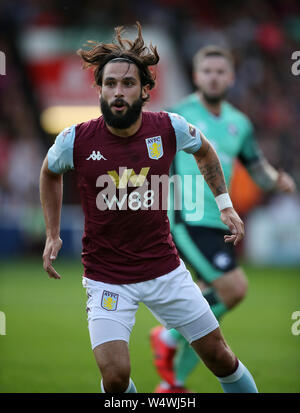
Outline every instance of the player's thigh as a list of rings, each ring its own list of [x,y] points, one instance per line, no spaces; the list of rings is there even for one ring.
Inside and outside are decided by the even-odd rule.
[[[113,285],[101,282],[94,281],[83,277],[83,285],[86,289],[88,298],[87,305],[88,324],[92,349],[106,342],[110,342],[118,340],[124,341],[128,344],[132,328],[135,322],[135,316],[138,306],[139,298],[139,294],[134,284],[130,285]]]
[[[222,300],[229,308],[233,306],[242,300],[245,296],[247,292],[248,287],[248,283],[246,275],[241,267],[238,267],[226,273],[225,273],[220,277],[214,280],[212,283],[213,286]]]
[[[227,272],[232,270],[237,267],[235,253],[233,246],[224,242],[224,236],[230,232],[221,229],[209,228],[210,227],[191,226],[181,223],[174,226],[172,230],[173,237],[180,254],[184,261],[192,267],[199,282],[198,283],[202,291],[206,286],[211,285],[213,281],[223,276]]]
[[[200,290],[193,280],[190,273],[186,268],[182,260],[180,266],[170,273],[152,280],[143,283],[144,293],[143,301],[154,315],[167,329],[188,326],[188,331],[182,333],[189,342],[195,335],[199,336],[207,334],[208,330],[212,330],[218,326],[217,322],[211,311],[208,303],[203,296]],[[212,314],[208,324],[200,322],[194,329],[194,322],[208,312]]]

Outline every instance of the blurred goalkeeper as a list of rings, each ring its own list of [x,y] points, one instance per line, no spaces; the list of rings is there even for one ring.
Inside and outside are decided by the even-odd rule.
[[[215,149],[220,159],[224,173],[227,186],[230,186],[234,161],[238,158],[246,168],[257,185],[265,191],[293,192],[296,188],[293,180],[286,172],[275,170],[264,157],[256,143],[252,124],[245,115],[224,100],[228,90],[234,81],[233,59],[230,52],[216,46],[206,46],[194,56],[194,82],[197,90],[170,110],[181,115],[188,121],[200,128]],[[233,243],[224,243],[224,237],[228,235],[228,228],[220,219],[220,214],[208,185],[204,182],[204,216],[198,221],[189,221],[187,217],[193,208],[187,200],[192,200],[195,193],[195,180],[192,187],[186,185],[184,193],[188,195],[182,204],[187,207],[177,211],[171,204],[169,216],[173,238],[182,258],[192,266],[198,279],[198,283],[217,320],[243,300],[247,291],[247,281],[244,271],[236,262]],[[187,392],[185,385],[186,379],[200,360],[190,345],[179,332],[158,326],[151,331],[151,343],[155,359],[154,363],[162,381],[156,388],[156,392]],[[190,161],[188,155],[181,151],[176,156],[172,165],[173,173],[181,176],[198,174],[197,165]],[[173,202],[174,196],[169,198]]]
[[[75,170],[85,218],[82,257],[84,269],[83,284],[88,294],[87,309],[91,345],[102,376],[101,385],[102,392],[135,393],[136,388],[131,376],[128,344],[139,303],[143,302],[167,328],[177,328],[190,343],[210,370],[215,374],[225,392],[256,393],[257,389],[251,374],[228,346],[221,332],[218,322],[179,256],[172,239],[166,208],[162,207],[168,199],[168,192],[152,184],[157,177],[167,176],[176,152],[183,150],[189,153],[189,159],[197,164],[212,191],[223,220],[231,229],[226,241],[237,243],[244,237],[243,224],[231,204],[219,160],[213,147],[197,128],[191,128],[185,119],[179,115],[166,112],[149,112],[141,110],[149,97],[149,91],[155,86],[155,80],[149,67],[157,64],[160,59],[155,46],[146,47],[138,23],[138,37],[133,41],[122,38],[122,28],[116,28],[116,38],[112,44],[92,43],[90,49],[78,51],[86,67],[94,69],[95,82],[98,86],[102,116],[68,128],[59,134],[54,144],[50,149],[42,167],[40,181],[41,200],[45,217],[47,238],[43,256],[44,268],[52,279],[61,278],[54,268],[53,263],[62,244],[60,237],[60,215],[62,200],[62,175],[69,170]]]

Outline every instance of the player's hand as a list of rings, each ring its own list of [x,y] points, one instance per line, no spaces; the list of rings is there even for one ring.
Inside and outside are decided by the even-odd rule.
[[[232,234],[233,235],[225,235],[224,238],[225,242],[228,243],[233,242],[235,247],[240,241],[241,241],[244,236],[244,224],[235,210],[231,207],[227,208],[226,208],[221,211],[221,219],[224,224],[227,225]]]
[[[279,191],[283,192],[292,193],[296,191],[296,187],[295,183],[293,179],[289,174],[282,170],[279,170],[278,172],[278,176],[276,184],[276,189]]]
[[[43,254],[43,267],[44,269],[48,274],[50,278],[59,279],[61,279],[61,277],[52,266],[52,261],[56,259],[59,251],[61,249],[62,245],[62,241],[59,237],[54,239],[52,238],[48,238],[47,236],[45,247]]]

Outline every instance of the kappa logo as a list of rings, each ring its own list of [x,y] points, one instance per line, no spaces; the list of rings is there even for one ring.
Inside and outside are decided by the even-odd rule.
[[[104,290],[102,296],[101,303],[101,307],[106,310],[109,311],[115,311],[117,308],[118,301],[119,295],[108,291]]]
[[[97,151],[96,153],[95,149],[86,160],[90,160],[90,159],[99,161],[99,160],[103,159],[104,160],[108,160],[99,152],[101,151]]]
[[[163,155],[163,149],[162,140],[161,136],[156,136],[158,137],[154,137],[145,139],[146,144],[147,146],[148,154],[150,158],[150,159],[154,159],[156,160],[160,159]]]

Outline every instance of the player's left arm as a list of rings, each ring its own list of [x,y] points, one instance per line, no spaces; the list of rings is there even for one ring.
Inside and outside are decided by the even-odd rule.
[[[244,141],[238,156],[239,159],[246,168],[255,183],[264,191],[276,191],[290,193],[295,192],[296,186],[293,178],[287,173],[281,169],[277,170],[267,161],[260,149],[254,137],[254,130],[250,120],[247,124]]]
[[[74,169],[73,158],[73,149],[76,129],[74,125],[63,130],[56,138],[54,143],[49,150],[41,168],[40,179],[40,195],[41,203],[44,215],[46,230],[46,241],[43,256],[43,266],[50,278],[59,279],[62,278],[53,267],[52,261],[56,259],[59,251],[62,246],[62,241],[60,237],[60,222],[62,205],[63,191],[63,174],[69,170]]]
[[[295,192],[296,188],[295,181],[288,173],[281,169],[277,170],[263,157],[260,157],[258,160],[245,164],[247,170],[254,181],[259,187],[265,191],[277,191],[282,192],[291,193]]]
[[[233,242],[235,246],[244,236],[244,225],[238,214],[234,209],[230,200],[221,164],[216,152],[213,147],[203,134],[201,134],[201,141],[202,141],[200,149],[193,154],[197,163],[199,169],[214,195],[221,213],[221,219],[224,224],[227,225],[232,234],[224,236],[225,242]]]

